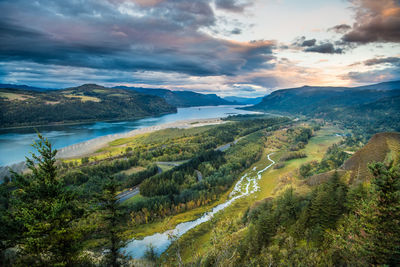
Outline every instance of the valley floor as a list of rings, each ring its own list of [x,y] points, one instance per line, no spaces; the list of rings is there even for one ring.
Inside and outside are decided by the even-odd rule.
[[[215,215],[213,219],[198,226],[182,236],[179,240],[180,253],[184,262],[192,262],[196,256],[204,254],[212,245],[212,240],[215,236],[217,230],[216,226],[222,223],[227,223],[242,217],[246,210],[257,202],[269,197],[273,197],[278,194],[286,188],[287,184],[296,184],[294,172],[299,168],[301,164],[312,161],[320,161],[323,157],[328,147],[335,143],[339,142],[343,138],[336,133],[343,133],[343,131],[333,126],[327,126],[316,132],[316,135],[310,139],[303,151],[307,154],[307,158],[294,159],[287,162],[283,168],[279,169],[270,168],[263,173],[261,179],[257,182],[260,188],[259,191],[237,200],[231,205],[222,211]],[[139,238],[172,229],[178,224],[186,221],[190,221],[198,218],[213,207],[226,201],[233,188],[219,198],[219,200],[209,205],[204,206],[166,218],[161,221],[142,225],[133,229],[129,236]],[[266,156],[270,153],[275,153],[270,157],[277,162],[282,154],[278,144],[280,136],[283,130],[275,131],[273,136],[269,137],[262,158],[248,169],[243,174],[253,170],[261,170],[271,163]],[[175,248],[171,248],[161,257],[167,262],[171,262],[170,257],[175,257],[173,250]],[[303,191],[307,192],[309,188],[298,183],[297,191]]]

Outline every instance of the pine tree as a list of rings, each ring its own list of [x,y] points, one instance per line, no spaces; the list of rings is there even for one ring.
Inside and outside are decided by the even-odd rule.
[[[121,265],[121,261],[124,259],[124,255],[120,252],[121,248],[125,246],[126,242],[121,238],[121,232],[122,230],[119,221],[124,215],[120,207],[119,201],[117,197],[118,184],[114,177],[111,176],[108,181],[103,188],[103,193],[100,197],[100,205],[102,212],[102,216],[105,223],[105,226],[103,230],[104,235],[107,240],[108,251],[106,257],[106,262],[107,266],[117,267]]]
[[[388,167],[381,163],[376,163],[369,166],[373,174],[374,178],[371,182],[370,191],[365,198],[360,200],[357,209],[349,215],[339,227],[337,231],[330,233],[330,238],[333,244],[332,249],[333,253],[337,255],[339,259],[351,265],[358,266],[387,264],[390,266],[396,266],[400,265],[400,175],[399,166],[395,167],[391,166]]]
[[[82,241],[81,243],[82,234],[76,223],[78,219],[83,216],[83,210],[79,208],[75,196],[65,185],[62,179],[57,175],[56,158],[55,158],[57,151],[53,149],[49,141],[38,133],[39,140],[32,145],[37,149],[39,155],[32,154],[32,159],[27,159],[27,165],[30,170],[30,174],[22,175],[14,173],[15,183],[16,188],[13,192],[13,196],[11,204],[11,213],[16,223],[22,226],[18,243],[20,251],[20,256],[17,260],[23,264],[27,264],[31,266],[46,266],[50,265],[63,266],[73,266],[78,262]]]
[[[370,204],[373,209],[371,213],[364,214],[366,223],[365,231],[370,240],[367,244],[366,250],[368,255],[373,259],[373,263],[395,265],[400,264],[400,173],[399,168],[388,168],[382,163],[376,163],[369,166],[375,178],[372,182],[375,192],[374,197]]]

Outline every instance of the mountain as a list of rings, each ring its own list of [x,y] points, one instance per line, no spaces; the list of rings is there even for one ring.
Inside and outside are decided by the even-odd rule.
[[[145,94],[157,96],[164,98],[168,104],[178,107],[208,106],[225,105],[230,105],[235,104],[221,98],[215,94],[203,94],[197,93],[190,91],[173,91],[165,89],[156,89],[144,88],[121,86],[115,87],[116,88],[130,90]]]
[[[306,115],[326,113],[334,108],[341,107],[372,103],[386,97],[391,97],[400,95],[400,81],[390,82],[358,87],[327,87],[305,86],[297,88],[285,89],[275,91],[264,97],[260,103],[246,109],[288,113],[294,113]]]
[[[259,103],[262,101],[263,97],[249,98],[245,97],[229,96],[228,97],[224,97],[223,99],[237,104],[244,105],[254,105]]]
[[[10,88],[6,88],[0,89],[0,127],[27,126],[49,124],[69,123],[102,120],[123,120],[134,119],[176,112],[176,107],[169,104],[162,98],[157,96],[142,94],[131,90],[117,89],[112,89],[93,84],[86,84],[81,86],[59,90],[52,90],[41,92]]]
[[[0,88],[7,88],[20,89],[25,90],[38,91],[42,91],[53,90],[55,89],[44,88],[34,87],[26,85],[7,84],[6,84],[0,84]]]

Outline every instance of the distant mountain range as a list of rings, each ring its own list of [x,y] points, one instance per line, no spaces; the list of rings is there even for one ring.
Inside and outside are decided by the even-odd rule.
[[[130,90],[145,94],[157,96],[164,98],[168,104],[178,107],[208,106],[226,105],[230,105],[237,104],[223,99],[215,94],[202,94],[190,91],[173,91],[165,89],[161,89],[153,88],[155,89],[121,86],[115,87],[116,88]]]
[[[42,91],[53,90],[55,89],[46,88],[34,87],[26,85],[10,84],[0,84],[0,88],[7,88],[20,89],[25,90],[38,91]]]
[[[236,103],[240,105],[254,105],[259,103],[262,101],[263,97],[248,98],[246,97],[229,96],[222,98],[233,103]]]

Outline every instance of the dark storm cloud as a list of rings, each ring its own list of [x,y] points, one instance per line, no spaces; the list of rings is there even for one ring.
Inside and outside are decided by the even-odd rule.
[[[324,43],[320,44],[312,46],[309,47],[304,50],[306,52],[312,52],[328,54],[340,54],[344,51],[340,48],[335,48],[333,44],[331,43]]]
[[[355,5],[354,9],[356,10],[356,21],[353,26],[351,31],[345,34],[342,39],[347,42],[351,42],[363,44],[374,42],[400,42],[400,1],[396,0],[355,0],[351,2]]]
[[[334,31],[334,32],[343,34],[347,32],[351,29],[351,26],[346,24],[339,24],[341,25],[337,25],[329,29],[329,31]]]
[[[90,0],[84,1],[16,0],[14,1],[0,1],[0,8],[3,12],[0,18],[0,59],[3,63],[12,62],[31,62],[46,65],[95,69],[102,70],[175,72],[198,76],[225,75],[234,75],[239,72],[274,66],[268,62],[275,58],[271,50],[276,45],[270,41],[244,42],[236,42],[215,38],[198,30],[213,26],[216,19],[210,4],[210,0],[186,1],[180,0]]]
[[[222,9],[227,10],[233,12],[243,12],[246,7],[250,5],[250,3],[246,1],[246,2],[235,0],[215,0],[216,7]]]

